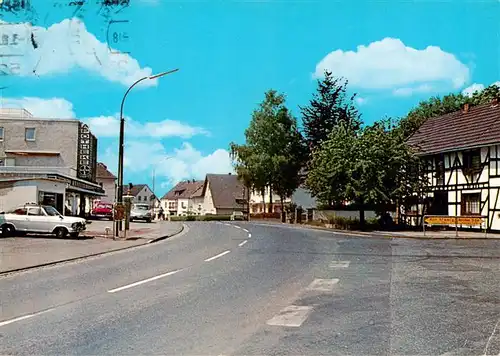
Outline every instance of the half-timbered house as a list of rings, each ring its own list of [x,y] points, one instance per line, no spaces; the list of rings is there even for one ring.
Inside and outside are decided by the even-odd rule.
[[[423,215],[471,216],[483,216],[486,229],[500,232],[500,106],[497,99],[487,104],[476,106],[465,104],[462,110],[438,117],[428,119],[410,139],[408,143],[417,149],[426,166],[425,173],[428,177],[428,185],[423,193],[423,199],[409,211],[402,216],[411,217],[413,224],[421,224]]]

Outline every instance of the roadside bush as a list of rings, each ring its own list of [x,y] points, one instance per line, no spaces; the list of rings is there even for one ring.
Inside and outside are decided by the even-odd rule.
[[[250,215],[250,218],[253,219],[281,219],[281,215],[279,212],[276,212],[272,213],[254,213]]]
[[[199,216],[200,219],[198,220],[203,221],[229,221],[231,217],[230,215],[206,215],[202,216]]]
[[[184,218],[186,218],[185,221],[196,221],[196,216],[192,215],[189,215]]]

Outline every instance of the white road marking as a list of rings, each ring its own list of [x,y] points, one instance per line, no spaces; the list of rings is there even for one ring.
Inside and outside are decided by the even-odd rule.
[[[127,285],[117,288],[110,290],[108,290],[109,293],[113,293],[124,290],[130,288],[149,282],[162,278],[175,274],[183,270],[181,269],[172,271],[159,275],[143,280]]]
[[[55,310],[55,308],[52,308],[50,309],[35,313],[26,315],[8,320],[1,322],[0,323],[0,327],[3,326],[19,321],[20,321],[34,317],[51,311]]]
[[[208,262],[214,260],[227,254],[230,253],[230,250],[226,250],[228,251],[225,251],[217,255],[207,259],[205,259],[205,262]]]
[[[243,229],[244,231],[248,233],[250,231],[244,228]]]
[[[495,325],[492,333],[488,339],[484,349],[484,356],[486,356],[488,352],[489,347],[494,335],[495,335],[497,329],[500,324],[500,318]],[[500,354],[498,355],[500,356]]]
[[[247,243],[248,241],[249,240],[245,240],[238,245],[240,247],[241,247]]]
[[[331,268],[345,268],[349,267],[350,263],[350,261],[332,261],[329,266]]]
[[[252,234],[250,233],[248,233],[248,238],[251,238],[252,236]]]
[[[291,305],[281,310],[279,314],[267,321],[267,325],[276,326],[300,327],[303,322],[307,319],[312,310],[312,306],[297,306]]]
[[[311,291],[317,291],[332,292],[334,288],[334,285],[338,283],[340,279],[315,279],[308,287],[307,289]]]
[[[241,227],[236,225],[233,225],[233,227],[240,229],[241,229]]]

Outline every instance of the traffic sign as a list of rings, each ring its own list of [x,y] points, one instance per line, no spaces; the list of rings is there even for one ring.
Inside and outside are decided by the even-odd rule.
[[[459,217],[451,216],[427,216],[424,218],[424,222],[429,225],[456,225],[454,224],[460,225],[477,226],[482,225],[484,217],[478,216],[457,216]]]

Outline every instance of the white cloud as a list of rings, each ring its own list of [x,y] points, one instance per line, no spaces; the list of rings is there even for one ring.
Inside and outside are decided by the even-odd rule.
[[[408,87],[400,88],[393,90],[393,94],[396,96],[410,96],[416,93],[425,93],[432,92],[435,88],[430,85],[426,84],[422,84],[415,87]]]
[[[76,116],[73,110],[73,104],[65,99],[59,98],[44,99],[36,97],[23,97],[21,98],[0,98],[0,108],[8,108],[25,109],[35,116],[41,118],[73,118]]]
[[[201,127],[191,126],[175,120],[165,120],[157,122],[147,122],[143,123],[135,121],[129,117],[125,117],[126,123],[125,130],[127,137],[152,137],[156,138],[173,137],[189,138],[196,135],[209,135],[208,131]],[[0,108],[23,108],[27,110],[36,117],[41,118],[75,118],[76,114],[73,110],[73,104],[64,98],[53,98],[47,99],[35,97],[24,97],[22,98],[0,98]],[[119,113],[114,116],[99,116],[80,119],[89,125],[93,133],[100,138],[105,137],[117,137],[119,133]]]
[[[361,106],[366,104],[368,100],[367,98],[359,97],[361,96],[356,96],[355,101],[357,104]]]
[[[476,92],[481,91],[486,87],[482,84],[475,83],[462,90],[462,94],[466,96],[470,97]]]
[[[18,45],[2,46],[0,54],[5,55],[21,55],[13,57],[3,57],[10,59],[7,70],[15,75],[28,76],[36,75],[40,76],[56,74],[64,74],[75,68],[81,68],[97,74],[110,81],[120,83],[128,86],[138,79],[152,74],[152,69],[148,67],[142,68],[136,59],[127,54],[120,53],[108,47],[106,43],[100,42],[93,34],[88,32],[84,23],[76,18],[64,20],[47,28],[34,26],[27,23],[21,24],[13,24],[1,21],[3,32],[9,36],[11,42],[15,33],[17,35]],[[139,85],[146,86],[156,85],[158,79],[145,81]]]
[[[128,137],[176,137],[189,138],[196,135],[209,135],[208,131],[200,127],[191,126],[175,120],[165,120],[158,122],[148,122],[142,123],[135,121],[129,117],[125,117],[125,132]],[[92,132],[99,137],[116,137],[119,133],[119,113],[114,116],[101,116],[81,119],[89,125]]]
[[[476,92],[481,91],[485,89],[485,84],[475,83],[462,90],[462,94],[465,96],[472,97],[472,95]],[[500,81],[497,81],[493,83],[490,85],[495,85],[499,87],[500,87]]]
[[[400,89],[404,92],[416,91],[420,93],[423,89],[422,85],[429,85],[428,89],[435,89],[435,85],[443,85],[450,86],[456,89],[461,87],[469,80],[470,72],[469,68],[458,60],[453,54],[444,51],[436,46],[429,46],[424,49],[416,49],[405,45],[400,39],[390,38],[385,38],[380,41],[373,42],[366,46],[362,45],[358,46],[356,51],[345,51],[338,49],[328,54],[317,64],[314,76],[318,78],[322,77],[325,70],[329,70],[336,76],[345,77],[353,87],[368,89],[389,89],[396,90]]]
[[[171,185],[185,179],[203,179],[207,173],[234,173],[229,153],[226,149],[218,149],[205,156],[188,142],[184,142],[181,148],[175,149],[171,152],[167,151],[165,147],[159,142],[130,141],[126,144],[124,156],[125,181],[128,173],[135,176],[139,173],[144,173],[145,181],[150,182],[154,168],[156,180],[160,185]],[[105,163],[111,170],[116,172],[117,166],[117,147],[109,147],[104,155],[98,159]]]

